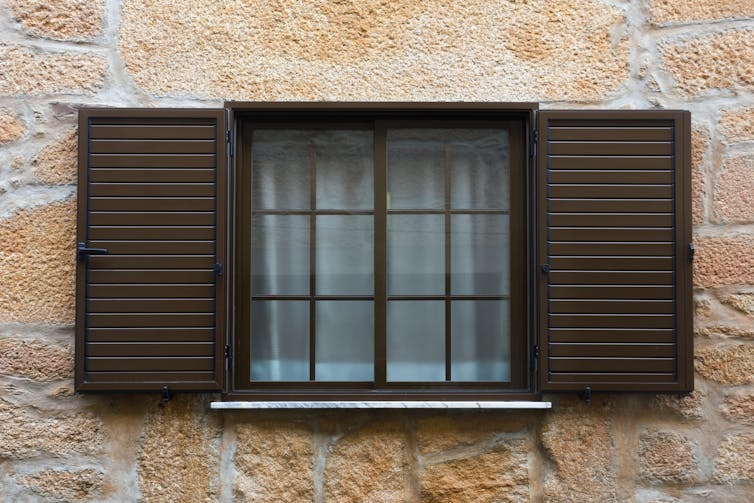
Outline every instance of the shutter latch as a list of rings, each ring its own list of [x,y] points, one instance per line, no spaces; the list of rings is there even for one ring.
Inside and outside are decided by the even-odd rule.
[[[162,391],[162,396],[161,405],[163,406],[167,405],[171,398],[168,386],[163,386]]]
[[[216,275],[222,275],[223,273],[223,264],[221,263],[215,263],[214,267],[214,271]]]
[[[232,139],[232,135],[230,130],[226,130],[226,140],[228,148],[228,153],[229,157],[233,157]]]
[[[579,397],[583,399],[586,405],[590,405],[591,401],[591,389],[588,385],[581,394],[579,392]]]
[[[695,253],[695,247],[693,243],[689,243],[689,249],[688,247],[689,253],[689,261],[692,262],[693,262]]]
[[[550,265],[546,263],[541,266],[541,272],[545,274],[549,274],[550,270]]]
[[[108,250],[103,248],[91,248],[86,246],[86,243],[80,241],[77,246],[77,250],[79,259],[82,259],[89,255],[103,255],[108,253]]]

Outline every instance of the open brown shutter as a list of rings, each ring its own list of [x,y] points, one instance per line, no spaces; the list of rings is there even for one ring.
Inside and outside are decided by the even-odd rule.
[[[78,250],[76,336],[76,385],[78,390],[170,390],[221,390],[224,381],[225,309],[225,261],[226,123],[224,110],[128,109],[81,109],[79,117]]]
[[[671,111],[557,111],[538,112],[538,229],[540,278],[539,344],[540,348],[539,375],[542,391],[622,390],[627,391],[680,391],[693,389],[692,336],[690,165],[690,113]]]

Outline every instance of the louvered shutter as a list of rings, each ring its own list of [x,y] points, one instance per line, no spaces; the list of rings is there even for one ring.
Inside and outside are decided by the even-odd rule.
[[[539,377],[542,391],[571,390],[680,391],[693,389],[692,336],[690,165],[690,113],[669,111],[558,111],[539,111],[537,123],[539,281]]]
[[[78,247],[76,337],[76,385],[78,390],[151,390],[166,387],[170,390],[221,390],[224,380],[225,308],[225,276],[222,269],[225,261],[226,122],[224,110],[128,109],[81,109],[79,119]]]

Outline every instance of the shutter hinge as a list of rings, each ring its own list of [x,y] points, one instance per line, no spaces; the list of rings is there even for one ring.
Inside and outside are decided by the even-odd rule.
[[[221,263],[215,263],[214,267],[214,271],[216,275],[222,275],[223,273],[223,264]]]
[[[689,243],[688,247],[689,255],[689,261],[692,262],[693,262],[695,254],[695,247],[693,243]]]
[[[229,345],[225,345],[224,350],[224,355],[225,359],[230,359],[230,347]]]
[[[538,130],[533,128],[532,133],[532,141],[531,148],[529,154],[530,158],[534,158],[536,153],[536,148],[538,141]]]
[[[541,272],[544,274],[549,274],[550,270],[550,265],[546,263],[541,266]]]
[[[228,148],[228,153],[229,157],[233,157],[232,139],[232,135],[230,129],[226,130],[226,141]]]
[[[533,349],[533,355],[535,359],[538,359],[540,354],[539,351],[539,345],[535,345]]]

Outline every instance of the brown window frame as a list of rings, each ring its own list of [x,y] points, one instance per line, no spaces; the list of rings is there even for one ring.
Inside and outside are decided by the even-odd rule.
[[[232,114],[235,144],[230,148],[235,160],[231,169],[231,242],[229,247],[233,255],[229,262],[233,311],[228,399],[263,400],[377,400],[414,399],[473,400],[536,399],[533,382],[534,362],[530,357],[533,338],[532,243],[532,167],[528,150],[534,104],[523,104],[477,107],[473,104],[392,104],[348,106],[310,104],[306,107],[268,104],[262,109],[249,110],[242,104],[234,104]],[[510,260],[511,279],[510,294],[511,381],[507,382],[386,382],[386,276],[386,216],[404,211],[386,209],[386,132],[388,127],[501,127],[509,130],[511,152],[510,207],[511,237]],[[375,136],[374,209],[366,213],[374,214],[375,274],[374,308],[375,318],[375,373],[373,382],[262,382],[250,380],[250,359],[251,327],[248,303],[251,298],[251,188],[249,168],[251,164],[251,132],[256,127],[302,129],[354,127],[372,129]],[[446,288],[446,293],[436,299],[446,303],[446,369],[449,364],[449,301],[454,298]],[[314,363],[314,337],[310,335],[310,368]],[[455,210],[450,210],[446,202],[446,208],[440,211],[447,219]],[[316,297],[311,292],[305,299],[313,306]],[[317,214],[315,210],[308,210],[305,214]],[[462,296],[473,301],[476,296]],[[476,213],[472,210],[457,213]]]

